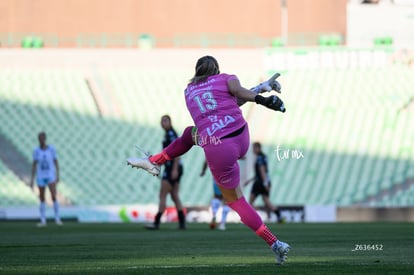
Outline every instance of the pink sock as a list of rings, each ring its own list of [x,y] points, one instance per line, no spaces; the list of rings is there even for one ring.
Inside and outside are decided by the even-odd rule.
[[[173,159],[184,154],[192,148],[194,144],[193,141],[192,136],[192,132],[193,126],[189,126],[184,129],[184,130],[181,136],[176,139],[168,146],[164,149],[167,155],[172,159]]]
[[[237,212],[240,217],[242,222],[251,229],[256,232],[261,226],[263,222],[260,217],[250,204],[246,201],[244,197],[242,197],[238,199],[238,200],[228,204],[230,208],[231,208],[236,212]]]
[[[150,155],[149,160],[153,163],[154,163],[158,165],[161,165],[165,163],[167,161],[172,159],[166,154],[165,150],[164,150],[159,153],[151,156]]]
[[[243,223],[250,228],[270,246],[277,240],[276,236],[271,232],[263,222],[260,217],[257,213],[255,209],[246,201],[243,196],[236,201],[228,204],[232,209],[238,213]]]
[[[265,240],[268,245],[271,246],[272,246],[277,239],[277,238],[268,228],[265,224],[262,224],[260,228],[256,231],[256,234],[264,240]]]

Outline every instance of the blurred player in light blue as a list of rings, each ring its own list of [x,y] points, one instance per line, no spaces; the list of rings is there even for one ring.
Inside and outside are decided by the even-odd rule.
[[[30,185],[32,189],[33,187],[35,175],[38,188],[39,188],[40,209],[40,222],[37,226],[41,227],[46,226],[46,212],[45,193],[46,187],[49,187],[53,204],[55,219],[55,223],[58,225],[62,225],[59,213],[59,204],[57,198],[57,190],[56,186],[59,181],[59,167],[56,150],[55,150],[54,146],[46,144],[46,132],[42,132],[38,134],[39,146],[33,150],[33,158],[32,171]]]
[[[220,224],[218,228],[220,230],[225,230],[226,228],[226,222],[227,216],[230,210],[230,208],[223,200],[223,196],[217,184],[213,178],[213,187],[214,197],[211,202],[212,215],[213,215],[210,225],[211,230],[216,228],[216,219],[217,213],[220,207],[222,207],[222,213],[221,220]],[[204,176],[207,168],[207,162],[204,162],[200,176]]]

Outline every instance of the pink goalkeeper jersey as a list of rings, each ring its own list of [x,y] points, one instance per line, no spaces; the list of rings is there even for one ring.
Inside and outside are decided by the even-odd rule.
[[[185,91],[185,98],[188,109],[198,130],[199,136],[199,145],[204,146],[210,143],[209,141],[221,138],[239,129],[247,123],[242,115],[242,111],[237,104],[237,99],[228,90],[227,81],[238,78],[234,75],[220,74],[208,77],[206,81],[195,84],[189,84]]]

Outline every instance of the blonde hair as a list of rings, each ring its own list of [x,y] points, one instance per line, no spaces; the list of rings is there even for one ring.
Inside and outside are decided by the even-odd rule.
[[[214,57],[210,56],[204,56],[200,58],[199,58],[196,64],[195,70],[195,74],[191,80],[190,79],[190,83],[195,83],[204,81],[210,76],[215,75],[220,73],[219,68],[218,62],[217,61]]]

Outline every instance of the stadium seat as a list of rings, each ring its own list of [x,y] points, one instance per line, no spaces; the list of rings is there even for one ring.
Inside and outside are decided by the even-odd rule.
[[[13,206],[33,206],[38,205],[38,199],[34,192],[23,182],[19,179],[6,167],[4,163],[0,161],[0,198],[2,207]]]
[[[261,141],[268,155],[270,176],[274,186],[271,190],[271,200],[278,205],[319,204],[350,205],[363,202],[370,197],[380,197],[384,190],[390,190],[405,180],[414,178],[414,159],[412,142],[414,135],[412,110],[403,108],[410,98],[410,91],[414,84],[411,70],[398,65],[381,68],[356,68],[352,70],[340,68],[313,68],[314,64],[308,64],[309,69],[292,69],[281,75],[282,95],[288,111],[282,115],[253,104],[246,104],[242,109],[248,121],[252,141]],[[101,113],[86,83],[82,70],[60,68],[32,70],[16,66],[12,68],[0,68],[0,133],[14,144],[18,152],[30,162],[33,148],[37,145],[36,134],[43,129],[48,133],[48,139],[57,149],[62,172],[60,191],[65,198],[77,205],[145,203],[158,203],[159,179],[150,177],[143,171],[128,169],[124,162],[125,157],[142,155],[134,146],[138,145],[154,153],[160,150],[163,132],[159,125],[161,115],[168,113],[172,116],[174,126],[179,134],[188,125],[193,123],[185,107],[182,90],[188,80],[188,73],[182,70],[162,69],[136,69],[132,67],[108,69],[98,77],[109,85],[114,104],[119,108],[119,112]],[[200,178],[199,174],[204,158],[201,148],[195,148],[182,158],[185,170],[180,191],[184,205],[208,205],[212,195],[211,176]],[[412,191],[406,193],[402,192],[377,202],[393,206],[405,205],[411,201]],[[275,151],[278,146],[287,150],[301,150],[305,156],[300,159],[277,160]],[[244,86],[251,87],[261,79],[261,73],[252,70],[240,75]],[[17,185],[7,185],[13,194],[24,193]],[[0,177],[13,177],[9,169],[2,167]],[[36,198],[24,195],[27,204],[36,203]],[[12,204],[11,198],[5,198],[8,204]],[[19,182],[15,175],[12,181]]]

